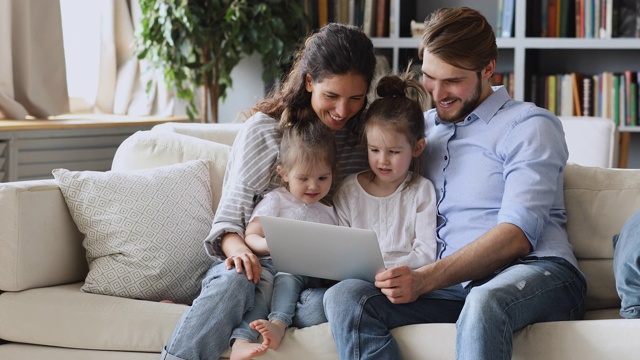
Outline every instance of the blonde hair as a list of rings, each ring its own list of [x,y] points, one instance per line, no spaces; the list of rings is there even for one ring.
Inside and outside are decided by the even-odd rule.
[[[281,173],[289,173],[295,166],[302,166],[304,170],[309,170],[319,164],[325,164],[329,166],[333,174],[336,174],[337,162],[337,151],[333,134],[317,117],[313,109],[299,110],[297,115],[298,121],[293,122],[288,124],[284,129],[280,145],[280,151],[275,165],[281,169]],[[280,185],[287,185],[283,182],[282,176],[278,176],[280,180]]]

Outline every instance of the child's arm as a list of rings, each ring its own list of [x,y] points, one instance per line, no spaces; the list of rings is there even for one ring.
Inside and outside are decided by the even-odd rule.
[[[261,225],[259,221],[259,217],[255,217],[247,226],[245,232],[245,238],[244,240],[247,245],[256,255],[260,256],[269,255],[269,250],[265,239],[263,230]]]

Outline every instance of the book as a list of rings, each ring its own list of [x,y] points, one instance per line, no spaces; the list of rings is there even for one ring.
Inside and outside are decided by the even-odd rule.
[[[373,37],[375,29],[374,30],[375,23],[374,25],[375,13],[375,0],[364,0],[363,23],[363,32],[370,37]]]
[[[548,0],[547,5],[547,37],[557,37],[557,31],[556,24],[557,16],[558,0]]]
[[[582,100],[583,116],[596,116],[593,110],[594,96],[593,88],[592,83],[593,85],[593,79],[589,77],[584,77],[582,80]]]
[[[583,112],[582,110],[584,106],[583,107],[584,86],[583,81],[584,75],[580,73],[575,73],[571,73],[572,90],[573,104],[573,109],[572,114],[576,116],[582,116]]]
[[[560,77],[560,90],[559,94],[560,100],[559,105],[560,103],[559,112],[560,116],[572,116],[573,114],[573,76],[570,74],[561,74]]]
[[[376,16],[375,37],[389,37],[389,0],[376,0]]]
[[[329,22],[329,1],[327,0],[318,0],[318,27],[321,27],[325,25]]]
[[[515,0],[503,0],[502,13],[502,24],[501,37],[508,38],[512,37],[513,33],[514,16],[515,4]]]

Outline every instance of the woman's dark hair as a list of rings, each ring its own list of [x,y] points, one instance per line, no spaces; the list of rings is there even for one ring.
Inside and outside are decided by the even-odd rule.
[[[367,131],[374,127],[390,129],[404,135],[413,149],[420,139],[425,137],[424,111],[428,100],[428,94],[418,80],[416,80],[417,75],[410,70],[410,64],[408,70],[401,75],[391,74],[381,77],[376,86],[376,94],[378,98],[372,102],[366,113],[364,127],[365,142]],[[420,162],[415,159],[412,163],[412,177],[406,185],[407,187],[418,178],[420,173]]]
[[[308,37],[295,56],[292,68],[279,87],[273,90],[266,99],[259,103],[253,108],[254,112],[259,111],[279,120],[279,129],[281,133],[288,124],[301,120],[296,114],[300,109],[311,108],[311,94],[306,90],[305,79],[308,74],[314,82],[319,82],[336,75],[356,74],[362,76],[366,82],[368,91],[374,75],[376,61],[371,40],[357,27],[345,24],[329,23]],[[366,101],[362,110],[351,120],[346,125],[353,129],[358,129],[360,116],[366,106]]]
[[[488,65],[491,60],[496,60],[498,56],[495,34],[491,26],[483,15],[476,10],[466,7],[457,8],[442,8],[435,11],[428,16],[425,21],[426,29],[422,36],[418,54],[421,60],[425,50],[447,63],[462,69],[478,72]]]

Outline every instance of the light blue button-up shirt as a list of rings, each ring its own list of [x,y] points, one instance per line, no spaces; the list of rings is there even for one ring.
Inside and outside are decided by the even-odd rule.
[[[577,267],[577,263],[565,231],[566,216],[563,192],[563,172],[568,156],[568,152],[561,123],[552,113],[533,104],[512,100],[504,87],[495,87],[493,93],[463,121],[456,124],[441,123],[434,108],[426,112],[427,144],[424,160],[425,176],[433,182],[436,192],[439,217],[437,231],[439,258],[448,256],[475,240],[491,228],[501,223],[511,223],[522,229],[531,244],[533,251],[530,255],[539,257],[550,256],[562,257]]]

